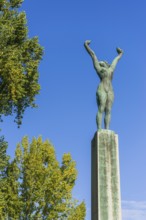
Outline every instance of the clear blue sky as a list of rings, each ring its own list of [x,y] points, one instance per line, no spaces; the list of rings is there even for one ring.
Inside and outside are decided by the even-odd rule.
[[[59,1],[41,0],[33,1],[25,0],[22,9],[26,11],[30,37],[38,36],[40,43],[45,49],[44,56],[39,68],[41,89],[40,95],[36,96],[36,101],[39,106],[39,109],[28,109],[25,113],[22,126],[19,130],[13,122],[13,117],[7,117],[1,125],[2,132],[9,144],[8,153],[13,157],[16,144],[21,141],[23,135],[28,135],[30,139],[34,136],[42,135],[43,139],[49,139],[55,147],[58,160],[61,161],[62,154],[69,151],[77,164],[78,174],[78,179],[74,191],[74,196],[80,200],[85,200],[87,207],[87,215],[86,220],[90,220],[90,178],[91,172],[90,143],[96,130],[96,125],[95,120],[97,109],[95,94],[99,80],[93,68],[91,59],[85,50],[83,46],[84,41],[88,39],[92,40],[91,46],[94,50],[99,60],[106,60],[110,63],[116,55],[116,46],[120,47],[124,50],[124,54],[117,67],[115,73],[113,83],[115,94],[115,100],[112,111],[111,130],[114,130],[119,136],[120,160],[121,184],[121,189],[123,209],[123,220],[146,220],[146,124],[146,36],[146,0],[139,1],[125,0],[121,1],[113,0],[109,1],[65,0]]]

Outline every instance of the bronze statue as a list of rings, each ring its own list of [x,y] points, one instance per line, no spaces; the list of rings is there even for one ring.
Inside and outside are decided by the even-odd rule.
[[[117,48],[117,51],[118,55],[113,61],[111,65],[109,64],[105,61],[99,61],[96,56],[94,52],[89,46],[89,45],[91,41],[90,40],[86,40],[84,44],[85,47],[87,51],[91,57],[92,58],[94,67],[100,79],[100,83],[97,89],[96,96],[97,103],[98,107],[98,112],[96,118],[97,128],[100,129],[101,129],[102,119],[102,114],[105,113],[104,123],[105,129],[109,129],[109,127],[111,116],[111,110],[114,98],[114,94],[112,84],[113,73],[118,62],[122,56],[123,55],[123,51],[119,48]]]

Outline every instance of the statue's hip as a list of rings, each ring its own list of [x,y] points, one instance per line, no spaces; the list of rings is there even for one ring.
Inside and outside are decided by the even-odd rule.
[[[114,99],[114,93],[113,89],[111,85],[109,86],[105,86],[107,85],[100,84],[97,89],[96,96],[98,100],[106,99],[107,101],[107,99],[111,101],[112,103]]]

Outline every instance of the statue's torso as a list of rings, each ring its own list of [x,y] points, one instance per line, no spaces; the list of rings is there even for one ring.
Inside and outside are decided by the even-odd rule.
[[[110,68],[102,68],[99,74],[100,75],[100,79],[101,81],[98,87],[98,90],[103,90],[107,93],[109,92],[113,92],[112,83],[111,84],[112,78],[112,72]]]

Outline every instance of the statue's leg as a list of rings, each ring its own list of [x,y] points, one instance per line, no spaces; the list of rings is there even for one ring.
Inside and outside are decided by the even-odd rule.
[[[104,121],[105,129],[109,129],[110,122],[111,118],[111,111],[114,98],[114,96],[113,92],[109,92],[108,94],[105,110],[105,117]]]
[[[102,91],[97,91],[97,97],[98,111],[96,117],[97,128],[100,129],[101,129],[102,121],[102,117],[103,113],[105,110],[106,103],[107,97],[106,92],[105,94],[104,90]]]
[[[102,117],[104,110],[105,107],[101,105],[102,106],[98,107],[98,111],[96,117],[97,128],[100,129],[101,129],[102,119]]]
[[[111,108],[107,107],[109,108],[106,108],[105,112],[105,116],[104,121],[105,129],[109,129],[110,122],[111,118]]]

